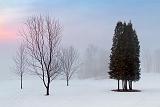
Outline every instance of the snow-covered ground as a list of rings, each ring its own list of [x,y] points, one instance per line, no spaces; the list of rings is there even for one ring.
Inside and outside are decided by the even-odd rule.
[[[72,80],[69,87],[67,87],[64,80],[59,80],[53,81],[51,88],[51,95],[49,96],[45,96],[45,90],[42,83],[37,79],[25,79],[24,82],[24,89],[22,90],[19,89],[19,81],[17,80],[0,81],[0,107],[160,107],[160,74],[157,74],[150,73],[146,74],[143,74],[141,80],[138,82],[134,83],[134,88],[142,90],[142,92],[128,93],[113,92],[109,90],[115,89],[117,85],[116,81],[107,79],[103,80],[95,80],[91,79],[87,80]]]

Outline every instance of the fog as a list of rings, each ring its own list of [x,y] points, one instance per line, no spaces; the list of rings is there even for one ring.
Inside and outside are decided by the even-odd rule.
[[[14,64],[13,63],[13,58],[15,54],[18,44],[18,40],[17,34],[19,30],[23,25],[26,19],[30,16],[39,14],[46,15],[50,15],[51,17],[59,19],[60,22],[63,27],[62,33],[62,37],[61,46],[73,46],[78,49],[80,53],[81,67],[77,74],[79,78],[93,78],[91,77],[100,78],[106,78],[107,76],[108,67],[110,50],[112,45],[112,40],[115,26],[118,20],[129,22],[131,20],[135,29],[136,29],[140,43],[141,49],[141,70],[144,72],[160,72],[159,63],[159,56],[160,52],[159,39],[160,20],[159,7],[160,2],[155,0],[151,1],[142,0],[128,1],[122,2],[115,0],[102,0],[98,2],[97,0],[83,0],[79,1],[69,0],[53,0],[55,1],[47,0],[11,0],[13,1],[7,0],[4,1],[0,0],[0,10],[1,14],[0,23],[0,28],[4,28],[6,32],[10,32],[8,36],[0,32],[0,51],[0,63],[1,71],[0,79],[10,79],[15,78],[12,68]],[[90,47],[94,48],[91,53],[87,53],[87,49],[92,48]],[[89,56],[86,54],[91,54]]]

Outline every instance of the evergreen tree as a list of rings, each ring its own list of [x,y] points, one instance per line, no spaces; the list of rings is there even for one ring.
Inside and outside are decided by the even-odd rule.
[[[129,72],[126,75],[126,79],[128,80],[129,84],[129,89],[132,90],[132,81],[138,81],[140,78],[140,59],[139,61],[140,53],[140,48],[138,38],[135,30],[133,30],[131,21],[130,24],[129,22],[126,28],[126,59],[125,61],[126,65],[125,63],[126,67],[126,72]]]
[[[131,22],[127,24],[126,23],[118,22],[116,27],[115,29],[115,33],[113,39],[113,44],[111,49],[110,62],[110,68],[109,75],[111,79],[115,79],[118,80],[118,91],[119,89],[119,80],[122,80],[122,86],[124,90],[127,90],[127,80],[129,83],[129,89],[132,90],[132,81],[138,81],[140,78],[140,62],[139,58],[140,54],[140,48],[138,38],[135,30],[133,30]]]
[[[120,71],[124,70],[123,69],[123,67],[121,66],[123,62],[121,59],[123,59],[120,57],[122,57],[120,53],[122,52],[120,42],[121,37],[124,31],[124,26],[122,22],[118,22],[116,27],[115,30],[114,36],[113,39],[113,44],[111,49],[110,62],[109,69],[110,67],[109,75],[111,79],[115,79],[118,80],[118,91],[119,89],[119,80],[123,79],[122,78],[122,74],[121,76]]]

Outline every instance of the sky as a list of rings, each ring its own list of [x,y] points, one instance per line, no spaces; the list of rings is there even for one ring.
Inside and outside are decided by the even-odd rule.
[[[144,48],[148,48],[155,49],[159,48],[159,41],[160,17],[160,12],[159,14],[160,6],[160,1],[158,0],[100,0],[76,0],[78,1],[72,0],[0,0],[0,42],[15,42],[17,39],[17,33],[19,29],[25,21],[26,18],[35,14],[48,14],[60,20],[60,21],[63,26],[63,39],[65,44],[73,45],[84,48],[89,44],[94,44],[104,48],[110,48],[114,31],[114,28],[118,20],[119,21],[124,21],[128,22],[131,20],[136,30],[139,37],[141,43]]]
[[[82,51],[90,44],[93,44],[108,51],[111,48],[114,31],[115,26],[118,21],[124,21],[128,22],[131,20],[136,31],[141,45],[141,50],[152,50],[152,51],[160,49],[160,11],[160,0],[0,0],[0,50],[2,50],[0,54],[0,65],[3,71],[10,71],[12,63],[12,57],[13,57],[17,47],[19,37],[17,35],[18,31],[23,25],[27,17],[37,14],[48,14],[53,17],[59,19],[63,27],[63,33],[62,44],[66,46],[72,45]]]

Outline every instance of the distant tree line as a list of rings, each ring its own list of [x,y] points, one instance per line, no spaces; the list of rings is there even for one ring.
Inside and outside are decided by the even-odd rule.
[[[159,53],[160,55],[160,49],[155,49],[157,50],[152,51],[148,49],[144,49],[144,51],[142,53],[142,62],[141,60],[142,64],[143,65],[141,65],[143,69],[142,68],[143,72],[149,73],[152,72],[160,73],[160,58]]]
[[[110,66],[108,66],[109,60],[109,53],[108,51],[104,51],[104,49],[102,49],[92,44],[89,44],[84,53],[84,55],[82,59],[82,63],[80,68],[80,72],[78,72],[78,77],[81,79],[85,79],[89,78],[96,79],[103,79],[107,78],[107,72],[105,71],[109,71],[108,67]]]

